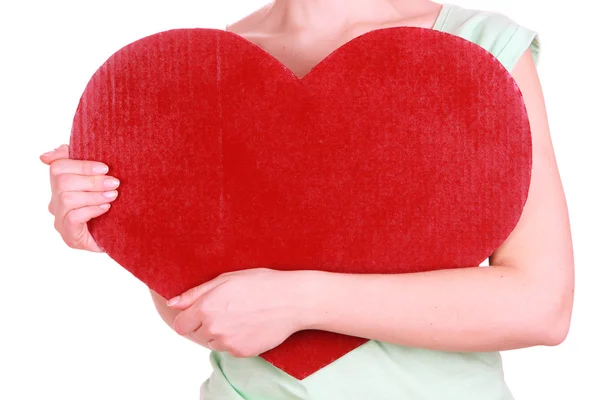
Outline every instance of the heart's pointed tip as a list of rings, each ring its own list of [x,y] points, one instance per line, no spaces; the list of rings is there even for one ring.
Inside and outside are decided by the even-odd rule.
[[[263,359],[297,380],[303,380],[332,364],[369,341],[368,339],[330,332],[314,330],[307,330],[295,333],[280,345],[260,355]]]

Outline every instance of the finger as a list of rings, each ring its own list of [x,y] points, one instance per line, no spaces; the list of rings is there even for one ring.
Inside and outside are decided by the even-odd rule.
[[[65,191],[89,191],[102,192],[116,189],[120,184],[119,180],[113,177],[104,175],[96,175],[88,176],[72,174],[61,174],[51,178],[53,188],[56,194]]]
[[[173,328],[178,334],[183,335],[188,335],[200,328],[202,324],[202,314],[198,312],[195,308],[189,308],[181,312],[176,316],[173,322]]]
[[[225,352],[231,350],[226,346],[225,346],[221,340],[215,339],[211,339],[213,340],[210,340],[206,343],[208,348],[214,351],[221,352]]]
[[[206,333],[201,323],[199,328],[198,328],[189,334],[187,335],[192,337],[196,342],[200,342],[201,343],[205,346],[210,349],[209,343],[214,339],[208,335]]]
[[[212,350],[210,349],[212,348],[208,347],[208,343],[206,341],[202,341],[194,337],[193,334],[188,334],[190,335],[183,335],[183,337],[184,337],[191,341],[208,349],[208,350]]]
[[[50,165],[50,176],[57,176],[63,174],[73,174],[86,176],[97,175],[105,175],[108,171],[108,166],[100,162],[94,161],[74,160],[66,158],[54,160]]]
[[[71,210],[89,206],[97,206],[114,201],[118,195],[118,193],[115,189],[111,191],[97,192],[77,192],[71,191],[59,192],[58,197],[60,206],[65,214]]]
[[[48,165],[54,161],[63,158],[68,158],[69,156],[68,157],[69,146],[65,144],[63,144],[55,149],[41,155],[40,158],[41,161]]]
[[[71,210],[64,215],[63,222],[63,233],[64,239],[68,244],[77,242],[85,228],[85,224],[90,220],[107,212],[110,207],[110,204],[104,204],[99,206],[89,206]]]
[[[180,295],[170,299],[167,303],[167,305],[173,308],[180,309],[184,309],[189,307],[204,294],[218,286],[222,284],[229,279],[229,276],[218,276],[218,277],[201,285],[192,288],[188,290]]]
[[[233,345],[231,338],[229,339],[219,339],[215,338],[208,341],[206,346],[213,350],[219,352],[225,352],[229,353],[232,357],[239,358],[246,358],[251,357],[259,354],[253,354],[247,350],[244,351],[237,346]]]

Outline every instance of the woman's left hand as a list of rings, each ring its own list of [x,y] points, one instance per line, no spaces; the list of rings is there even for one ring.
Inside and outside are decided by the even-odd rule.
[[[235,357],[249,357],[256,356],[279,345],[293,333],[303,329],[303,318],[307,313],[303,291],[306,286],[302,281],[309,271],[281,271],[265,268],[256,268],[223,274],[212,280],[189,290],[170,300],[167,304],[174,308],[182,310],[174,320],[173,327],[177,333],[207,344],[214,351],[226,351]]]

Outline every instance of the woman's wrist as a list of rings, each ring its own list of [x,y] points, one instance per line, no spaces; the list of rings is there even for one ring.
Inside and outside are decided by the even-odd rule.
[[[319,319],[323,311],[323,307],[326,300],[325,296],[331,295],[329,287],[331,289],[330,277],[331,273],[323,271],[311,270],[302,270],[298,271],[292,271],[290,277],[293,281],[295,290],[293,296],[293,303],[294,323],[298,330],[318,329]]]

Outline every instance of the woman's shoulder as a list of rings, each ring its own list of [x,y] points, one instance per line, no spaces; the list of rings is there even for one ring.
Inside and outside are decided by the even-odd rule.
[[[532,53],[534,61],[537,65],[541,49],[539,36],[537,32],[516,22],[510,17],[498,12],[468,8],[446,3],[434,29],[456,35],[479,45],[491,53],[504,65],[507,70],[511,71],[524,52],[529,48]]]

